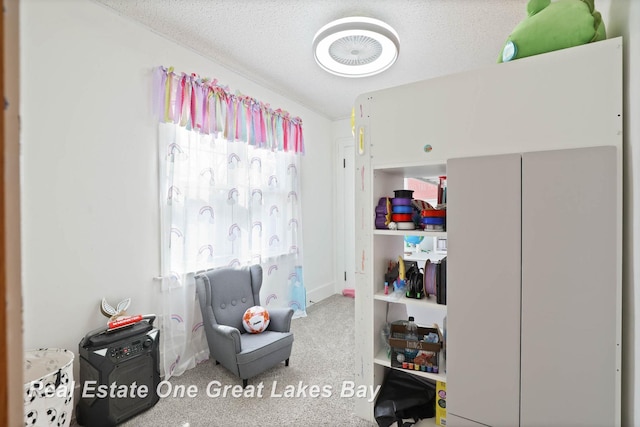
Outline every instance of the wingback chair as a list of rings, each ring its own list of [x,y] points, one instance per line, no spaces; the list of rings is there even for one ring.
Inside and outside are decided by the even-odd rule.
[[[216,360],[216,364],[220,364],[243,380],[243,387],[247,386],[247,380],[284,361],[288,367],[293,341],[293,335],[290,331],[293,308],[268,308],[270,322],[266,330],[258,334],[247,333],[242,324],[243,315],[248,307],[260,305],[260,292],[263,274],[262,269],[258,264],[246,267],[224,267],[200,272],[195,276],[197,294],[202,314],[206,335],[211,357]]]

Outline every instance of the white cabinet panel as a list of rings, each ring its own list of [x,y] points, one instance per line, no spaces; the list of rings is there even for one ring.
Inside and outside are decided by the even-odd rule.
[[[517,154],[454,159],[447,163],[448,190],[447,221],[448,250],[447,287],[448,316],[447,321],[447,391],[448,413],[491,426],[517,426],[519,421],[520,311],[521,247],[521,156]]]
[[[447,414],[447,427],[482,427],[486,425],[478,423],[473,421],[450,414]]]
[[[465,72],[448,75],[400,86],[367,93],[357,98],[355,103],[358,119],[362,115],[371,119],[371,124],[364,134],[371,134],[372,165],[379,167],[401,167],[429,162],[445,161],[451,158],[594,146],[610,141],[621,144],[622,116],[622,39],[618,37],[569,49],[560,50]]]
[[[523,154],[522,265],[522,283],[521,426],[594,426],[619,425],[618,414],[617,353],[619,344],[616,329],[619,310],[617,306],[618,281],[618,229],[619,225],[617,155],[616,147],[610,146]]]

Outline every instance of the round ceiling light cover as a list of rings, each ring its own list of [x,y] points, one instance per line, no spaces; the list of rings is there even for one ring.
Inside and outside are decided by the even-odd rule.
[[[314,56],[317,63],[326,71],[336,75],[347,77],[363,77],[375,75],[387,69],[395,63],[399,53],[399,37],[393,28],[380,20],[364,17],[350,17],[336,20],[322,27],[314,36],[313,45]]]

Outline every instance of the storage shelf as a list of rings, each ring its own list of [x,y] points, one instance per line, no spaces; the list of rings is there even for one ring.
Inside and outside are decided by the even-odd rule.
[[[448,232],[444,231],[435,231],[413,230],[396,230],[378,229],[374,229],[373,234],[376,235],[406,236],[407,235],[423,236],[432,237],[441,237],[446,238]]]
[[[447,256],[447,252],[429,252],[409,253],[405,252],[403,258],[406,261],[415,261],[424,263],[428,259],[433,262],[437,262],[441,260]]]
[[[374,171],[378,173],[384,173],[391,176],[399,176],[409,178],[414,178],[434,182],[436,177],[446,175],[446,160],[443,159],[435,162],[427,161],[421,158],[422,159],[417,159],[413,162],[405,158],[400,164],[373,165]]]
[[[406,305],[417,306],[422,308],[435,309],[446,311],[448,306],[441,304],[437,304],[435,296],[428,298],[417,299],[413,298],[408,298],[403,295],[399,297],[394,296],[393,293],[386,295],[382,292],[378,292],[374,295],[374,299],[391,303],[397,303]]]
[[[374,362],[375,364],[394,369],[397,369],[406,373],[436,381],[446,382],[446,375],[441,373],[437,373],[437,374],[420,371],[411,370],[400,368],[392,367],[390,361],[387,357],[386,350],[382,349],[374,358]]]

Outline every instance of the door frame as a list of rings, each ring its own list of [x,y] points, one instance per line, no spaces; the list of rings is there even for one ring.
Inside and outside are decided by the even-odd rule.
[[[355,150],[355,143],[353,137],[342,137],[336,139],[337,153],[336,161],[338,165],[337,169],[338,171],[336,181],[336,225],[335,229],[336,235],[336,250],[335,293],[341,293],[346,288],[355,289],[355,269],[349,269],[348,257],[353,257],[352,261],[355,262],[354,254],[345,253],[349,243],[348,239],[351,238],[351,246],[355,246],[355,229],[347,230],[346,226],[349,222],[345,221],[345,216],[350,215],[355,218],[354,205],[349,212],[345,199],[350,194],[353,196],[355,189],[355,177],[353,169],[349,170],[345,167],[345,161],[347,150]]]
[[[0,355],[0,425],[11,426],[23,426],[23,368],[22,306],[20,241],[20,189],[19,94],[20,90],[19,79],[20,54],[19,49],[19,0],[3,0],[4,9],[0,21],[0,44],[2,51],[0,58],[0,83],[4,112],[0,117],[0,263],[0,293],[5,297],[0,307],[0,341],[5,349]]]

